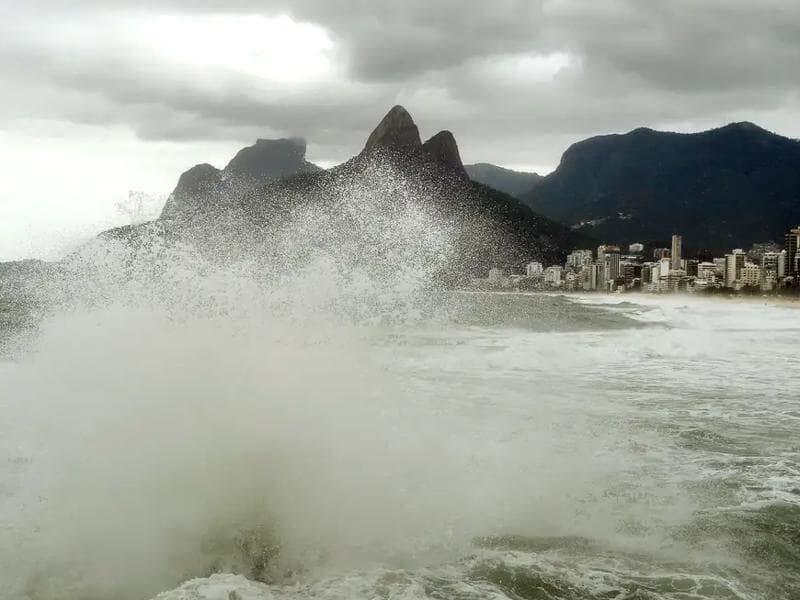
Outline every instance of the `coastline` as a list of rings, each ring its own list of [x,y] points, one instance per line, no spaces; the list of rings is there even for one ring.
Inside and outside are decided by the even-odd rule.
[[[620,296],[635,296],[641,298],[658,297],[665,297],[687,299],[693,299],[712,302],[717,301],[737,304],[756,304],[778,306],[783,306],[795,308],[800,307],[800,297],[794,296],[745,295],[739,294],[711,294],[707,295],[689,294],[653,294],[635,293],[620,294]]]
[[[611,303],[629,300],[633,302],[640,300],[647,304],[651,304],[655,301],[679,301],[686,300],[704,302],[712,302],[772,306],[800,309],[800,296],[745,295],[739,294],[711,294],[707,295],[680,293],[648,293],[633,291],[621,293],[609,293],[570,291],[553,289],[549,290],[482,289],[456,288],[454,292],[461,293],[494,294],[505,295],[538,295],[561,296],[568,298],[577,298],[608,299]]]

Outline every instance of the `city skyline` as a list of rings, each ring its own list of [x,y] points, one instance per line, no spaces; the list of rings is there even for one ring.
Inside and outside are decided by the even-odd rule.
[[[686,291],[693,292],[723,289],[738,291],[758,289],[763,292],[792,288],[796,290],[800,276],[800,225],[787,229],[783,248],[765,249],[766,244],[757,244],[747,252],[740,248],[733,249],[722,257],[703,260],[708,257],[682,258],[683,237],[679,234],[673,234],[671,248],[652,247],[652,260],[646,260],[644,254],[646,245],[636,242],[628,244],[628,254],[624,255],[621,246],[613,244],[599,244],[596,253],[590,249],[574,249],[567,257],[564,265],[545,265],[535,259],[526,265],[525,275],[506,274],[498,267],[491,270],[485,282],[491,286],[507,287],[516,286],[521,289],[563,289],[567,291],[640,291],[656,293]],[[473,285],[482,286],[482,279],[473,279]]]

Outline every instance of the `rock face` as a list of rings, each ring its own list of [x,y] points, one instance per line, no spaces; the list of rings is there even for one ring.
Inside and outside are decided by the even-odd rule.
[[[220,194],[224,193],[225,187],[221,171],[209,164],[204,163],[195,166],[182,174],[175,189],[168,199],[161,214],[161,218],[176,218],[206,210],[216,201]]]
[[[438,133],[423,144],[422,149],[430,160],[451,172],[463,177],[468,177],[461,160],[459,151],[453,134],[449,131],[444,130]]]
[[[750,123],[734,123],[721,128],[696,134],[665,133],[643,128],[621,135],[610,135],[591,138],[573,145],[565,152],[557,169],[521,198],[532,209],[568,225],[578,227],[593,237],[624,244],[637,241],[662,245],[676,232],[683,234],[685,253],[704,249],[716,254],[767,240],[781,241],[787,227],[800,221],[800,142],[777,135]]]
[[[260,138],[254,145],[241,149],[222,171],[208,164],[197,165],[182,174],[175,189],[166,203],[161,215],[161,219],[187,218],[213,210],[218,203],[224,203],[232,197],[243,194],[247,189],[260,186],[276,179],[300,173],[319,172],[321,168],[305,160],[306,141],[298,138],[269,140]]]
[[[515,197],[520,197],[524,194],[531,191],[541,180],[542,176],[533,172],[524,172],[508,169],[487,163],[478,163],[465,166],[466,172],[472,180],[481,183]]]
[[[360,155],[368,155],[383,152],[410,154],[417,152],[421,145],[419,130],[408,112],[401,106],[397,105],[390,110],[370,135]]]
[[[491,266],[517,270],[534,258],[547,262],[561,262],[573,247],[589,247],[594,242],[583,235],[534,213],[519,201],[503,193],[470,180],[463,166],[454,136],[448,131],[440,131],[423,144],[417,127],[406,110],[398,106],[389,111],[369,137],[361,153],[343,164],[324,172],[300,175],[275,181],[245,197],[241,204],[249,222],[261,223],[266,228],[293,213],[296,206],[327,206],[340,195],[343,188],[368,191],[387,205],[404,206],[409,186],[417,190],[419,201],[435,207],[441,217],[454,226],[458,258],[450,273],[455,280],[472,275],[485,275]],[[407,185],[396,186],[398,180]]]
[[[399,105],[393,107],[381,121],[371,134],[358,158],[378,157],[395,163],[406,162],[421,167],[425,165],[432,166],[436,169],[445,170],[452,176],[467,177],[453,133],[446,131],[440,131],[423,144],[417,126],[406,109]]]
[[[272,180],[300,173],[321,171],[319,167],[305,160],[306,150],[306,141],[297,137],[291,139],[278,139],[272,140],[260,139],[253,145],[240,150],[225,168],[223,172],[224,176],[244,178],[251,181],[258,186]]]
[[[402,164],[419,169],[432,169],[445,172],[451,177],[467,178],[466,172],[462,163],[456,142],[452,133],[448,131],[440,131],[423,144],[417,126],[406,109],[398,105],[390,110],[370,135],[363,150],[354,160],[359,161],[377,158],[398,165]]]

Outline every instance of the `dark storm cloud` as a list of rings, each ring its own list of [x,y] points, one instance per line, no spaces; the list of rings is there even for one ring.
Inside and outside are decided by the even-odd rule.
[[[360,79],[406,77],[463,63],[471,58],[515,52],[570,49],[585,56],[591,62],[600,57],[611,65],[672,86],[677,82],[691,89],[709,82],[745,83],[753,76],[762,81],[768,73],[797,81],[796,75],[778,69],[797,57],[800,46],[800,4],[791,0],[672,0],[668,2],[640,2],[636,0],[473,0],[370,0],[237,0],[221,2],[180,0],[102,2],[98,0],[41,0],[35,4],[54,12],[127,10],[140,12],[172,9],[186,14],[234,12],[271,15],[283,13],[327,28],[346,47],[355,78]],[[41,11],[28,10],[33,17]]]
[[[0,102],[6,116],[33,111],[37,116],[130,126],[141,138],[182,139],[207,138],[249,139],[265,132],[304,135],[335,159],[357,150],[372,123],[396,100],[406,103],[427,133],[446,126],[457,133],[466,155],[502,162],[530,162],[559,155],[562,139],[621,129],[678,122],[721,123],[731,115],[777,111],[791,130],[800,110],[800,3],[793,0],[673,0],[669,2],[641,2],[634,0],[423,0],[316,0],[112,2],[40,0],[35,7],[12,8],[0,32],[0,73],[14,88]],[[273,86],[235,72],[210,68],[202,73],[181,70],[179,65],[153,63],[131,49],[98,47],[93,51],[77,51],[47,36],[65,18],[102,25],[110,14],[145,15],[167,12],[188,16],[230,13],[284,15],[325,28],[336,46],[336,59],[343,69],[343,77],[320,83]],[[562,57],[561,69],[548,75],[547,57]]]
[[[301,18],[316,22],[333,30],[346,46],[354,75],[360,79],[388,80],[401,79],[462,64],[473,58],[526,50],[536,46],[542,20],[542,3],[535,0],[496,0],[492,2],[477,0],[434,2],[419,0],[404,2],[378,2],[366,4],[357,0],[338,2],[315,1],[293,3],[292,13]]]

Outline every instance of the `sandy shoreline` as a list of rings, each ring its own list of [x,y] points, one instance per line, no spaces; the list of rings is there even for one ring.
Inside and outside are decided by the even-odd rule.
[[[607,294],[608,297],[612,297],[629,298],[633,301],[640,299],[650,301],[661,299],[666,300],[689,300],[713,303],[717,302],[724,303],[772,306],[792,308],[800,308],[800,296],[768,296],[756,295],[752,296],[744,295],[725,295],[721,294],[717,295],[683,294],[678,293],[674,294],[653,294],[637,292],[630,292],[619,294]]]
[[[622,301],[640,302],[646,304],[670,303],[688,301],[702,303],[709,303],[755,305],[770,306],[795,309],[800,308],[800,296],[729,295],[718,294],[712,295],[677,293],[666,293],[662,294],[635,292],[615,293],[579,292],[568,292],[555,290],[545,291],[490,290],[458,289],[457,293],[499,294],[506,295],[538,295],[561,296],[568,298],[581,298],[601,300],[606,298],[610,304]]]

